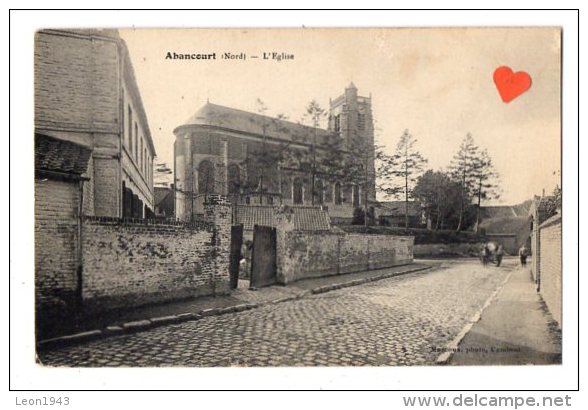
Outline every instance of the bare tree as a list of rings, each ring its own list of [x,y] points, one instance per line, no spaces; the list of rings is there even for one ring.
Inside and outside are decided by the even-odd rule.
[[[473,158],[473,169],[472,169],[475,182],[473,195],[477,198],[476,223],[476,230],[479,231],[481,200],[496,199],[500,197],[499,184],[499,175],[494,168],[492,161],[486,149],[480,152],[479,156]]]
[[[397,185],[392,187],[388,193],[399,194],[403,194],[405,205],[405,228],[409,227],[409,199],[413,198],[413,192],[418,178],[422,173],[424,165],[428,162],[416,148],[417,139],[412,136],[408,130],[404,130],[396,147],[395,153],[391,156],[383,159],[383,163],[380,169],[381,177],[402,180],[403,189],[398,189]]]
[[[242,163],[247,169],[250,175],[255,171],[251,178],[242,181],[240,185],[244,190],[257,190],[260,194],[260,202],[263,203],[263,193],[267,191],[269,185],[273,182],[276,182],[271,179],[276,177],[278,169],[287,157],[290,147],[290,143],[281,142],[277,144],[273,142],[269,142],[268,133],[270,127],[280,129],[280,123],[286,116],[280,115],[276,118],[271,118],[266,115],[268,109],[264,102],[258,98],[257,100],[258,112],[262,117],[262,138],[261,145],[247,152],[247,156]]]
[[[459,213],[459,220],[456,231],[461,231],[463,227],[464,219],[466,208],[469,204],[469,200],[475,191],[477,181],[476,177],[477,173],[476,168],[480,154],[479,148],[475,143],[471,134],[467,133],[459,148],[458,152],[454,156],[450,165],[450,174],[453,180],[459,183],[461,191]]]

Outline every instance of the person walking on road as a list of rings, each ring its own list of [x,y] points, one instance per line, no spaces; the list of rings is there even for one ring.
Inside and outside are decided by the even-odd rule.
[[[504,250],[502,245],[499,245],[497,249],[495,254],[496,256],[496,263],[497,267],[500,267],[504,254]]]
[[[481,246],[480,251],[480,258],[483,266],[486,267],[488,263],[489,255],[489,251],[488,247],[486,243],[485,243]]]
[[[523,244],[519,250],[519,252],[520,262],[522,267],[526,267],[526,262],[528,255],[528,250],[524,244]]]

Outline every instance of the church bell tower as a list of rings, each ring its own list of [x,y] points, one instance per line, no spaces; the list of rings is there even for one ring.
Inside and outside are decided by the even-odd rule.
[[[345,146],[349,147],[354,140],[366,143],[360,145],[366,147],[366,161],[368,169],[368,200],[375,201],[375,160],[374,129],[371,102],[371,97],[363,97],[358,95],[358,91],[355,85],[351,82],[342,95],[330,101],[329,122],[328,129],[342,138]]]

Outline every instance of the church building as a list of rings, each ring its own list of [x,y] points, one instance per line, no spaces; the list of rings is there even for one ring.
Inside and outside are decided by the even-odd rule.
[[[370,97],[359,96],[356,88],[352,82],[342,95],[330,101],[327,130],[210,103],[206,104],[184,123],[174,130],[175,216],[184,221],[203,213],[203,203],[208,194],[228,194],[234,204],[256,206],[322,207],[332,219],[351,220],[355,208],[364,208],[366,197],[369,203],[375,202],[374,129]],[[280,157],[281,152],[296,150],[324,149],[321,143],[330,138],[340,138],[343,148],[355,138],[362,139],[369,152],[367,156],[367,183],[352,184],[337,180],[336,176],[321,175],[314,177],[314,190],[307,172],[289,166],[287,161]]]

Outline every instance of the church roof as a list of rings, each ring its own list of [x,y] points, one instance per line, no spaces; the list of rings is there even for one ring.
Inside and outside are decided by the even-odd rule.
[[[276,118],[210,103],[207,103],[185,122],[182,126],[199,125],[203,125],[217,127],[259,135],[264,135],[264,127],[266,137],[303,143],[311,143],[310,138],[314,136],[315,129],[312,127]],[[329,131],[319,128],[316,130],[318,138],[324,138],[329,135]]]

